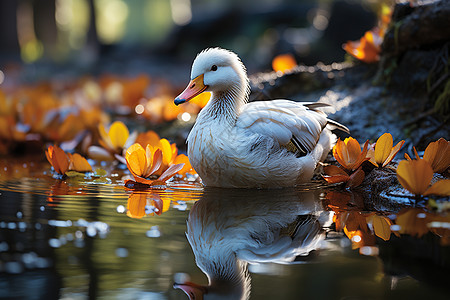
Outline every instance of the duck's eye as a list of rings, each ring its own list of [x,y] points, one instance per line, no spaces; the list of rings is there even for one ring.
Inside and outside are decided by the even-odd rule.
[[[211,71],[216,71],[218,69],[217,65],[213,65],[212,64]]]

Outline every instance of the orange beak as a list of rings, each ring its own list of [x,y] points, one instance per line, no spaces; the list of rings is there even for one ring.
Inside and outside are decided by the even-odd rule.
[[[186,102],[205,91],[208,86],[204,85],[203,79],[205,75],[201,74],[189,82],[188,86],[185,89],[182,93],[175,98],[174,102],[175,106]]]

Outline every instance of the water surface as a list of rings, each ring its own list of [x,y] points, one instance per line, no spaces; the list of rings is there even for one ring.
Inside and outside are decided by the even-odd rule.
[[[217,294],[232,297],[248,296],[252,299],[419,299],[444,299],[448,296],[449,252],[448,228],[429,226],[433,222],[449,223],[444,212],[432,212],[420,207],[412,208],[402,203],[393,206],[392,211],[376,212],[366,209],[365,202],[350,194],[334,194],[313,185],[294,189],[272,190],[249,190],[203,189],[197,185],[173,184],[166,190],[134,191],[124,190],[123,181],[126,172],[117,168],[107,171],[107,175],[102,177],[55,179],[48,165],[36,159],[1,160],[0,172],[0,299],[188,299],[182,290],[173,288],[174,283],[193,282],[206,287],[205,300]],[[385,241],[374,233],[373,226],[382,217],[392,221],[393,230]],[[410,231],[394,232],[398,214],[411,218]]]

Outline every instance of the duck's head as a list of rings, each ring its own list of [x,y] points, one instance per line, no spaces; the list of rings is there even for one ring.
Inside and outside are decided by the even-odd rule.
[[[191,80],[186,88],[180,95],[175,98],[174,103],[177,105],[186,102],[205,91],[216,93],[225,93],[229,92],[233,93],[237,96],[241,91],[245,98],[248,87],[248,80],[245,67],[237,55],[231,51],[219,48],[208,48],[199,53],[193,63],[191,71]]]

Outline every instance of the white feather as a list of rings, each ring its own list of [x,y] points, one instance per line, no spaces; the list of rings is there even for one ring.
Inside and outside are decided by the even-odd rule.
[[[187,139],[189,160],[202,179],[205,185],[223,187],[260,188],[293,186],[301,182],[309,181],[312,176],[317,162],[325,156],[331,148],[331,132],[326,128],[327,120],[325,115],[310,109],[296,102],[285,100],[264,101],[248,103],[249,84],[244,65],[234,53],[220,48],[203,50],[194,61],[191,73],[191,79],[204,74],[204,84],[212,94],[211,99],[198,116],[196,122]],[[306,156],[299,157],[283,148],[294,136],[308,152]],[[216,65],[217,69],[213,71],[211,65]]]

